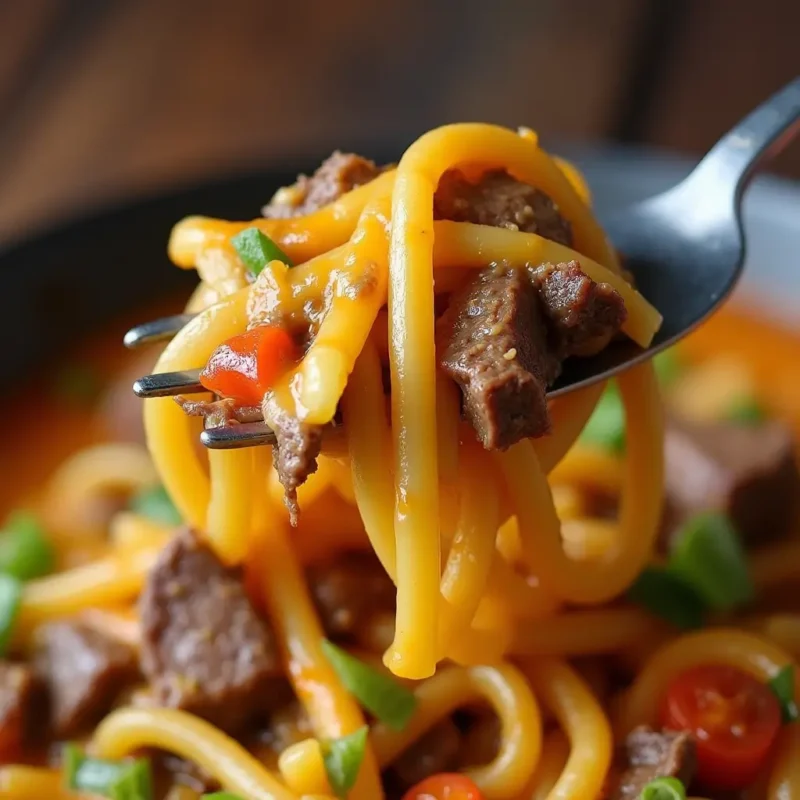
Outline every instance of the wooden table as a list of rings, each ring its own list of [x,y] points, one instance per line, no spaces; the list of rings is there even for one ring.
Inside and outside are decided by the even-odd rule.
[[[700,152],[742,112],[798,71],[797,32],[800,28],[800,4],[789,0],[760,0],[757,10],[746,0],[653,0],[497,0],[406,0],[402,2],[290,0],[0,0],[0,243],[109,200],[247,167],[274,159],[375,142],[400,147],[425,127],[459,119],[488,119],[511,125],[530,124],[549,137],[643,141]],[[800,176],[800,147],[780,164],[786,173]]]

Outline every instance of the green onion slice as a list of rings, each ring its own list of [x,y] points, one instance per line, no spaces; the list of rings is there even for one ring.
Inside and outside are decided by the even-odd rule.
[[[389,677],[349,654],[327,640],[323,640],[322,649],[337,675],[345,686],[358,700],[364,707],[392,729],[399,731],[403,730],[416,709],[416,697],[411,691],[400,685]]]
[[[37,518],[29,512],[17,511],[8,518],[0,533],[0,572],[6,573],[22,581],[28,580],[48,574],[53,568],[55,561],[54,550]]]
[[[672,777],[662,777],[649,782],[643,789],[640,796],[641,800],[686,800],[686,790],[683,784],[678,778]]]
[[[256,227],[251,227],[242,231],[231,238],[231,243],[245,266],[252,275],[258,276],[267,264],[273,260],[278,260],[290,267],[294,266],[292,262],[276,243]]]
[[[681,629],[687,630],[702,627],[705,618],[706,604],[696,591],[679,576],[664,568],[651,566],[645,568],[628,591],[628,599]]]
[[[580,435],[580,441],[589,444],[598,446],[605,450],[615,453],[623,453],[625,448],[625,415],[623,403],[618,391],[614,385],[609,385],[602,395],[592,415]]]
[[[87,757],[76,745],[67,745],[64,749],[63,761],[68,789],[93,793],[116,800],[153,800],[152,778],[149,763],[146,759],[137,759],[133,761],[112,761]]]
[[[653,365],[659,384],[663,387],[668,387],[673,384],[676,380],[684,371],[684,365],[681,358],[678,353],[676,348],[672,347],[657,354],[652,360]]]
[[[11,639],[18,614],[22,595],[22,585],[19,580],[11,575],[0,573],[0,656],[5,654]]]
[[[800,716],[800,712],[794,698],[795,684],[794,667],[789,663],[781,669],[769,682],[769,686],[778,700],[781,707],[782,717],[784,723],[788,723],[796,721]]]
[[[244,800],[240,796],[227,792],[218,792],[203,794],[200,800]]]
[[[181,516],[163,486],[158,486],[143,490],[134,496],[129,503],[129,508],[133,511],[156,521],[171,526],[177,526],[182,524]]]
[[[754,595],[754,589],[745,554],[737,533],[727,516],[718,512],[704,512],[688,520],[678,533],[669,560],[669,569],[689,583],[710,607],[716,610],[730,610],[750,601]]]
[[[328,780],[337,797],[345,798],[350,789],[355,785],[365,752],[368,732],[368,726],[365,725],[354,732],[348,735],[321,743],[323,759]]]
[[[725,420],[736,424],[751,426],[758,426],[767,420],[768,416],[766,411],[756,398],[750,396],[746,396],[735,399],[728,409],[725,415]]]

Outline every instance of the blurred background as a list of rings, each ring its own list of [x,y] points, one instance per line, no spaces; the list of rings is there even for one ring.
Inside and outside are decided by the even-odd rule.
[[[288,156],[295,163],[322,155],[337,146],[391,157],[423,129],[452,120],[483,120],[536,127],[547,143],[604,142],[655,145],[697,156],[746,111],[800,71],[800,3],[795,0],[452,0],[406,0],[397,3],[372,0],[62,0],[0,0],[0,244],[109,201],[268,165]],[[772,165],[776,173],[800,178],[800,149],[795,147]]]

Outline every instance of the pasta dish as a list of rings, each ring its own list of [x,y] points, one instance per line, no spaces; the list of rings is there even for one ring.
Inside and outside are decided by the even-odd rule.
[[[662,322],[592,215],[590,191],[574,165],[546,153],[532,130],[456,123],[425,133],[389,167],[337,151],[314,172],[279,190],[255,219],[244,223],[189,216],[173,227],[167,250],[176,267],[196,270],[200,282],[185,308],[191,319],[158,354],[151,350],[131,367],[137,374],[200,371],[198,391],[141,401],[130,396],[130,374],[120,378],[127,413],[109,430],[109,400],[99,411],[103,433],[80,442],[34,493],[12,478],[1,498],[11,510],[0,534],[0,797],[148,800],[349,798],[353,800],[559,800],[800,797],[800,743],[795,666],[800,650],[797,438],[800,394],[776,382],[777,350],[797,355],[797,341],[726,312],[686,343],[605,383],[555,394],[564,361],[591,357],[625,339],[647,348]],[[205,450],[200,435],[264,421],[274,445]]]

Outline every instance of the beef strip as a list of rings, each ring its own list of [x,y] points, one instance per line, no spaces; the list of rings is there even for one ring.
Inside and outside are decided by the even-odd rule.
[[[391,768],[393,783],[401,784],[397,788],[405,791],[426,778],[434,774],[452,772],[458,765],[458,759],[462,738],[460,730],[448,716],[425,733],[394,761]]]
[[[271,701],[281,693],[282,683],[280,665],[273,636],[265,621],[258,617],[247,596],[239,572],[226,569],[207,545],[189,531],[183,531],[165,547],[148,576],[139,601],[142,631],[141,666],[151,685],[155,699],[161,704],[190,711],[229,732],[238,732],[255,716],[269,708]]]
[[[434,197],[434,215],[436,219],[469,222],[537,234],[570,247],[573,242],[571,226],[560,214],[556,205],[548,195],[533,187],[517,180],[502,170],[486,172],[478,182],[470,183],[459,169],[447,171],[442,177]]]
[[[35,662],[36,670],[48,688],[51,703],[54,732],[59,737],[69,737],[87,730],[108,712],[118,696],[138,675],[135,653],[129,646],[83,623],[75,621],[61,621],[47,624],[37,631]]]
[[[326,634],[331,638],[340,639],[352,637],[359,627],[375,613],[390,611],[394,608],[396,593],[395,587],[378,560],[372,553],[354,553],[344,553],[334,560],[310,566],[307,574],[309,585]]]
[[[27,665],[0,660],[0,764],[18,758],[28,739],[36,720],[40,694],[38,690],[39,685],[32,669]]]
[[[668,422],[665,440],[665,484],[668,510],[664,528],[666,543],[672,541],[682,522],[699,511],[714,509],[727,513],[746,545],[758,545],[786,535],[796,515],[800,494],[800,476],[794,454],[792,432],[783,422],[769,421],[756,425],[742,425],[726,422],[692,422],[671,416]]]
[[[178,394],[174,399],[187,415],[203,417],[204,427],[208,429],[222,427],[227,425],[259,421],[263,418],[260,406],[243,406],[238,404],[232,399],[228,398],[211,401],[200,401],[190,400]]]
[[[583,351],[587,343],[612,336],[625,319],[624,303],[618,293],[609,286],[593,282],[581,271],[577,262],[531,268],[511,268],[501,265],[484,269],[452,300],[450,306],[437,323],[437,349],[440,368],[461,386],[464,397],[464,411],[486,449],[505,449],[523,438],[542,436],[551,430],[546,398],[547,387],[560,375],[562,359]]]
[[[695,775],[696,765],[696,753],[695,742],[689,733],[664,730],[656,731],[644,725],[633,730],[626,739],[626,766],[620,777],[618,784],[611,794],[611,800],[634,800],[640,796],[643,788],[651,781],[660,777],[676,777],[687,787]]]
[[[317,468],[317,458],[321,450],[323,426],[301,422],[295,416],[283,412],[271,421],[276,438],[276,444],[272,451],[273,463],[285,492],[285,502],[289,511],[291,524],[296,527],[299,513],[297,498],[297,490]]]
[[[368,183],[380,174],[381,170],[371,161],[355,154],[336,151],[325,160],[311,177],[301,175],[293,186],[286,187],[278,191],[269,204],[263,207],[262,214],[270,218],[284,218],[305,215],[317,210],[333,202],[346,193],[357,187]]]

